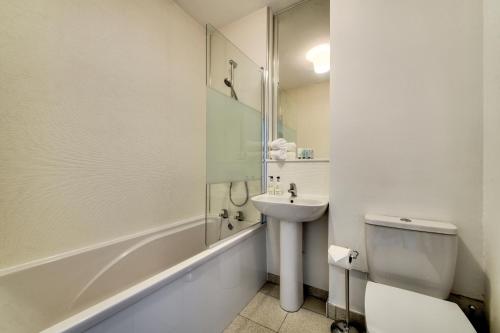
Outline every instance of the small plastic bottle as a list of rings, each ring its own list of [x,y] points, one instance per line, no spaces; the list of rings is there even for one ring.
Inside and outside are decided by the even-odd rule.
[[[275,185],[274,178],[273,176],[269,176],[269,181],[267,185],[267,194],[270,195],[275,195]]]
[[[280,176],[277,176],[277,179],[275,185],[275,191],[274,189],[275,195],[279,196],[283,194],[281,187],[280,178]]]

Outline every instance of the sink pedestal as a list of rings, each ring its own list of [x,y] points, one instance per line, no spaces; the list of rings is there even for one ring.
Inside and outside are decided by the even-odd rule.
[[[284,196],[274,196],[266,194],[262,194],[251,198],[254,205],[261,213],[279,221],[280,225],[280,303],[282,308],[287,311],[292,312],[298,311],[303,303],[303,277],[302,254],[302,233],[303,223],[316,220],[324,214],[328,206],[328,197],[314,196],[309,195],[288,197]]]
[[[282,221],[280,221],[280,305],[285,311],[294,312],[299,310],[303,303],[303,276],[302,253],[302,223]]]

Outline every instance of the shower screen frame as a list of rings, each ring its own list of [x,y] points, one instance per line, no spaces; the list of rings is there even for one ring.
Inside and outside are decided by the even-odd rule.
[[[213,59],[212,45],[214,33],[223,38],[229,47],[235,50],[245,57],[248,62],[254,65],[259,74],[259,81],[260,99],[258,107],[254,102],[253,109],[260,111],[260,127],[261,125],[260,142],[261,146],[260,151],[260,188],[257,194],[263,193],[266,183],[266,172],[265,158],[267,155],[267,143],[269,136],[269,106],[270,98],[269,71],[253,62],[249,57],[230,41],[219,31],[211,25],[206,25],[206,77],[207,97],[211,93],[210,89],[215,90],[219,90],[213,87],[221,82],[214,80],[214,76],[212,63]],[[209,182],[208,153],[207,151],[206,161],[207,160],[206,176],[205,207],[205,242],[207,247],[212,246],[215,242],[210,241],[208,233],[208,221],[211,210],[211,183]],[[268,17],[271,19],[268,23],[268,36],[272,36],[272,30],[270,26],[272,22],[272,16],[269,9]],[[271,68],[269,44],[266,51],[267,59],[266,67]],[[260,219],[253,224],[261,223],[262,224],[267,222],[266,217],[260,213]],[[241,100],[237,102],[247,105],[245,100]],[[209,131],[207,119],[207,137]],[[252,205],[250,199],[246,205]],[[233,59],[226,59],[228,62]]]

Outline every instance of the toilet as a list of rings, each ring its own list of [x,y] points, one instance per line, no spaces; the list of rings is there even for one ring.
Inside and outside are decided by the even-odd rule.
[[[476,332],[460,308],[454,303],[444,300],[449,296],[454,277],[457,254],[457,227],[450,223],[385,216],[375,215],[365,215],[367,260],[369,277],[365,297],[365,311],[367,331],[371,333],[438,333],[467,333]]]

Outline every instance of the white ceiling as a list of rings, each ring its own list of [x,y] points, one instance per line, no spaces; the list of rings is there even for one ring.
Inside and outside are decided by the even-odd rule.
[[[299,1],[300,0],[175,0],[182,8],[199,22],[204,25],[208,23],[216,27],[220,27],[245,16],[263,7],[268,6],[275,12],[279,10],[287,7]]]
[[[329,0],[310,0],[279,15],[279,37],[278,41],[279,53],[279,81],[280,89],[288,89],[321,82],[329,79],[330,73],[320,74],[316,74],[313,69],[313,64],[306,60],[305,56],[308,50],[315,46],[324,43],[329,43]]]

